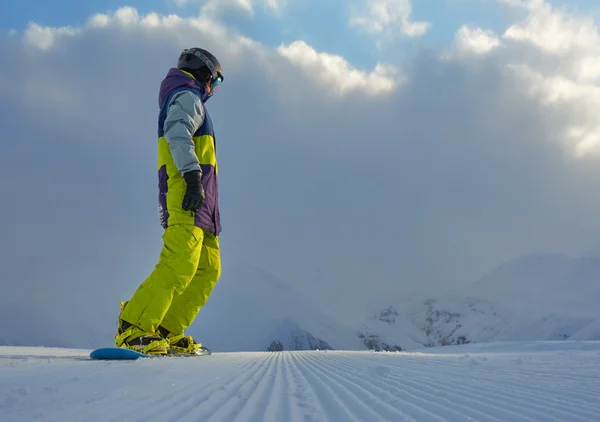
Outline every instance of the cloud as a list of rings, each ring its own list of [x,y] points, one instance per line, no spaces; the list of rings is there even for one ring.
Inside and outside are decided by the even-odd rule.
[[[350,25],[372,34],[386,33],[395,35],[399,34],[410,37],[419,37],[425,34],[431,26],[431,23],[426,21],[414,22],[410,20],[412,12],[412,5],[411,0],[361,0],[360,5],[353,7],[351,12]]]
[[[570,16],[565,12],[555,8],[550,4],[542,0],[536,0],[521,6],[529,9],[529,16],[522,22],[512,25],[505,31],[504,38],[529,43],[543,50],[553,54],[562,55],[576,51],[589,52],[589,49],[597,49],[599,40],[597,27],[592,17],[578,16]]]
[[[559,138],[578,156],[590,153],[598,154],[600,145],[600,123],[598,119],[596,110],[600,108],[600,86],[592,84],[578,82],[560,75],[547,75],[527,65],[514,65],[510,67],[522,81],[527,93],[538,100],[546,107],[562,110],[564,116],[569,116],[568,122],[560,131]]]
[[[352,91],[360,91],[368,95],[375,95],[392,91],[398,86],[398,81],[395,77],[397,73],[395,66],[378,64],[373,71],[367,73],[353,68],[343,57],[326,53],[319,53],[306,43],[302,41],[296,41],[288,46],[284,44],[280,45],[277,50],[280,54],[302,69],[308,74],[319,76],[312,81],[326,89],[333,87],[341,94]]]
[[[210,33],[214,39],[222,39],[230,44],[225,48],[233,57],[245,51],[265,58],[261,65],[266,65],[267,57],[277,55],[286,59],[308,74],[318,74],[322,76],[314,82],[322,85],[323,89],[332,93],[343,93],[355,91],[370,95],[375,95],[391,91],[397,87],[400,80],[397,69],[393,66],[381,63],[371,71],[362,71],[355,68],[342,57],[325,52],[318,52],[304,41],[296,41],[287,46],[283,43],[274,51],[270,51],[260,44],[246,37],[228,31],[226,27],[203,15],[196,18],[183,19],[174,15],[162,17],[154,13],[141,17],[135,8],[126,7],[118,10],[112,15],[102,14],[94,15],[83,28],[43,28],[33,22],[26,31],[25,37],[31,44],[42,50],[48,50],[54,46],[56,36],[74,36],[93,29],[105,29],[121,27],[136,31],[142,28],[151,29],[166,29],[172,31],[177,28],[183,28],[189,31],[197,31],[206,36]],[[55,37],[46,37],[36,34],[57,34]]]
[[[241,12],[251,16],[255,16],[255,8],[261,4],[266,12],[276,16],[280,15],[287,4],[287,0],[170,0],[180,7],[185,7],[192,4],[202,4],[201,9],[201,13],[207,16],[216,16],[233,12]]]
[[[564,123],[553,138],[574,156],[600,153],[600,124],[595,111],[600,105],[600,93],[598,85],[600,74],[600,39],[597,26],[593,19],[557,8],[542,0],[527,1],[499,0],[506,6],[526,11],[523,20],[512,23],[500,37],[490,30],[477,27],[462,26],[455,35],[454,50],[445,54],[444,59],[464,60],[467,54],[489,55],[500,62],[504,70],[510,74],[523,89],[523,93],[548,110],[559,110]]]
[[[223,226],[221,242],[224,268],[239,260],[264,268],[327,305],[331,311],[352,319],[375,303],[405,296],[409,290],[435,291],[470,281],[505,260],[521,253],[543,250],[574,252],[597,242],[600,198],[595,192],[600,170],[596,138],[598,85],[593,79],[577,77],[571,60],[589,53],[575,43],[558,56],[532,43],[469,25],[459,31],[452,51],[420,52],[406,62],[383,64],[365,70],[330,52],[318,50],[301,40],[270,48],[205,16],[190,18],[139,13],[127,7],[114,14],[92,16],[86,26],[69,31],[47,27],[47,33],[57,34],[50,45],[30,35],[39,29],[0,38],[0,103],[3,111],[0,164],[6,183],[2,184],[0,220],[7,222],[0,243],[0,309],[13,309],[1,319],[36,318],[47,323],[44,334],[65,338],[58,328],[81,324],[75,341],[87,342],[87,331],[98,330],[110,342],[120,299],[126,299],[154,266],[160,250],[155,159],[158,85],[190,39],[215,53],[223,65],[227,81],[207,105],[215,126],[218,146]],[[525,9],[527,17],[513,25],[524,27],[535,10]],[[30,328],[25,338],[35,338],[35,323]]]
[[[600,123],[594,110],[600,105],[600,92],[597,85],[600,80],[600,38],[597,25],[589,16],[567,12],[541,0],[522,2],[501,0],[510,6],[527,9],[528,13],[523,21],[515,23],[506,29],[502,37],[506,43],[510,43],[514,52],[511,58],[510,69],[521,79],[529,94],[536,98],[547,107],[560,108],[565,116],[569,116],[569,122],[561,131],[563,141],[572,146],[575,154],[597,153],[600,146]]]
[[[62,37],[75,35],[78,30],[70,27],[55,28],[43,27],[33,22],[29,27],[25,35],[28,42],[38,47],[43,50],[46,50],[54,46],[57,40]]]
[[[216,15],[221,13],[225,13],[231,11],[241,11],[250,15],[254,15],[254,10],[252,0],[209,0],[202,6],[201,11],[202,13],[208,15]]]
[[[497,36],[491,30],[487,30],[477,27],[471,27],[464,25],[456,32],[455,43],[456,49],[461,53],[486,54],[501,46],[501,42]]]

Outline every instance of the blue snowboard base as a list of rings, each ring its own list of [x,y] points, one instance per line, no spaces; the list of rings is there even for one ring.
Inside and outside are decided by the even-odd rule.
[[[206,356],[212,353],[207,349],[201,354],[194,355],[184,354],[177,354],[159,355],[145,354],[125,348],[113,347],[106,347],[93,350],[90,354],[90,359],[101,360],[135,360],[141,358],[150,358],[173,357],[189,357]]]
[[[145,354],[128,349],[124,348],[114,347],[107,347],[93,350],[90,354],[90,359],[103,360],[133,360],[145,357],[149,357],[150,355]]]

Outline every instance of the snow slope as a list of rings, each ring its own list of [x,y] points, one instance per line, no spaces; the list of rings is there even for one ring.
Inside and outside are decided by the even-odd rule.
[[[0,419],[7,422],[46,421],[196,421],[225,422],[248,421],[266,422],[275,421],[396,421],[442,422],[446,421],[567,422],[597,422],[600,409],[600,342],[566,342],[494,343],[433,348],[410,352],[316,351],[220,353],[208,357],[143,359],[136,361],[108,362],[87,360],[88,350],[10,347],[0,347]]]

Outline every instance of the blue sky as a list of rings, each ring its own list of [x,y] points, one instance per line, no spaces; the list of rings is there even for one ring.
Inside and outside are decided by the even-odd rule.
[[[210,21],[197,20],[199,4],[181,9],[165,2],[70,2],[20,1],[0,11],[0,128],[0,195],[11,199],[0,207],[3,234],[0,238],[0,292],[0,309],[17,309],[25,320],[51,317],[47,324],[66,329],[70,316],[53,308],[64,300],[80,308],[80,322],[112,330],[118,300],[125,299],[154,266],[161,245],[157,209],[155,141],[158,85],[184,46],[201,45],[215,52],[225,66],[226,81],[208,106],[217,133],[222,196],[224,281],[229,263],[248,262],[274,275],[348,318],[404,297],[407,291],[429,292],[466,285],[507,260],[527,253],[549,251],[576,254],[600,243],[600,202],[596,181],[600,179],[600,65],[599,18],[588,2],[579,2],[583,15],[501,8],[496,1],[470,0],[415,1],[410,21],[430,21],[433,27],[422,36],[391,41],[381,34],[367,35],[349,26],[349,7],[327,10],[316,0],[289,0],[280,18],[266,15],[258,5],[254,18],[231,10]],[[82,26],[92,15],[131,5],[142,15],[150,11],[177,13],[185,19],[175,24],[146,25],[134,19],[109,19],[101,25],[72,34],[26,30],[31,20],[43,26]],[[494,29],[497,35],[466,30],[457,46],[450,45],[461,25]],[[374,63],[400,64],[398,74],[380,73]],[[509,40],[496,39],[509,24],[516,27]],[[237,33],[262,42],[262,46],[238,40]],[[566,42],[555,43],[547,31],[557,31]],[[438,54],[416,55],[434,46]]]
[[[501,5],[496,0],[439,0],[413,1],[412,21],[426,20],[432,23],[431,29],[423,36],[416,39],[402,38],[390,43],[386,43],[383,49],[375,48],[373,37],[348,29],[349,8],[354,4],[361,5],[360,0],[330,0],[326,2],[319,0],[287,0],[287,5],[281,16],[275,17],[265,12],[261,6],[255,6],[256,15],[250,16],[242,12],[227,14],[219,17],[223,22],[258,41],[273,47],[283,42],[288,43],[302,39],[319,50],[342,55],[358,67],[369,67],[380,61],[395,62],[413,54],[421,47],[433,47],[446,46],[452,40],[457,29],[463,24],[476,25],[501,33],[508,25],[510,20]],[[181,7],[171,0],[92,1],[58,0],[51,2],[43,0],[25,0],[10,4],[5,3],[0,10],[0,30],[24,30],[31,21],[44,26],[81,26],[95,13],[113,12],[124,5],[136,8],[140,14],[155,12],[162,14],[174,13],[183,16],[197,13],[204,1],[197,0]],[[571,0],[567,8],[583,10],[591,14],[599,14],[600,7],[591,0]],[[551,4],[563,6],[562,0],[550,0]]]
[[[15,2],[3,2],[0,11],[0,29],[15,29],[20,30],[26,27],[32,21],[44,26],[64,26],[71,25],[76,26],[84,24],[90,16],[97,13],[115,10],[122,6],[131,6],[136,8],[142,13],[153,11],[164,13],[179,11],[179,7],[166,1],[158,0],[134,0],[125,2],[118,0],[85,1],[71,0],[57,0],[53,1],[39,0],[26,0]]]
[[[474,23],[500,32],[506,24],[499,5],[495,1],[475,0],[449,0],[417,1],[413,3],[412,20],[426,20],[432,23],[431,29],[420,40],[400,39],[389,45],[382,51],[374,47],[372,37],[348,29],[349,5],[356,3],[343,0],[332,0],[325,2],[318,0],[297,1],[289,0],[281,17],[275,17],[264,12],[261,7],[255,7],[256,13],[252,18],[242,12],[220,16],[225,23],[245,34],[267,45],[276,46],[283,42],[290,42],[301,39],[321,50],[343,55],[358,66],[370,66],[379,60],[397,56],[401,58],[414,52],[418,45],[444,45],[451,41],[456,30],[464,23]],[[173,13],[183,15],[196,13],[203,2],[197,1],[180,8],[172,1],[141,0],[121,1],[114,0],[98,1],[58,0],[50,2],[44,0],[25,0],[9,4],[5,2],[0,10],[0,30],[24,30],[31,21],[44,26],[81,26],[94,14],[114,11],[124,5],[136,8],[140,14],[155,12],[162,14]],[[580,4],[592,3],[586,0],[578,0]]]
[[[289,0],[286,8],[279,18],[264,12],[261,7],[256,7],[256,14],[251,17],[242,12],[219,17],[227,24],[254,39],[273,47],[278,45],[282,42],[289,43],[299,39],[307,42],[320,50],[343,55],[358,66],[370,66],[382,59],[389,59],[388,51],[379,51],[374,47],[372,37],[348,29],[349,12],[347,0],[333,0],[326,2],[318,0],[299,1]],[[24,30],[30,22],[35,22],[43,26],[81,26],[94,14],[114,11],[124,5],[135,7],[140,14],[155,12],[162,14],[175,13],[183,16],[196,13],[202,3],[197,2],[181,7],[170,1],[143,0],[119,1],[114,0],[98,1],[58,0],[51,2],[43,0],[25,0],[4,8],[0,14],[0,30]],[[428,19],[433,21],[432,30],[426,34],[422,41],[436,43],[447,43],[466,16],[471,16],[472,20],[500,28],[502,22],[490,11],[490,7],[482,4],[477,0],[467,0],[464,5],[455,6],[455,0],[440,0],[433,2],[418,2],[414,5],[413,20]],[[415,41],[403,39],[393,44],[400,47],[398,54],[402,56],[413,51]]]
[[[170,0],[105,0],[99,1],[55,0],[51,2],[44,0],[22,0],[17,2],[4,2],[0,7],[0,29],[6,30],[11,29],[22,30],[32,21],[49,26],[82,25],[92,14],[113,11],[123,6],[135,7],[142,14],[154,11],[163,14],[170,13],[185,14],[199,8],[203,2],[197,1],[182,8]],[[463,23],[474,23],[494,29],[500,29],[505,25],[506,21],[499,4],[493,0],[419,0],[413,2],[413,20],[429,20],[434,23],[432,31],[435,37],[448,40],[453,32]],[[338,29],[346,25],[347,5],[353,2],[335,0],[324,2],[315,0],[301,1],[288,0],[288,9],[284,14],[283,26],[298,36],[307,36],[314,37],[325,29],[324,23],[333,21]],[[264,34],[265,39],[275,40],[279,38],[281,28],[276,29],[267,21],[265,26],[246,23],[245,28],[252,34]],[[566,8],[598,13],[600,6],[594,0],[571,0]],[[564,2],[560,0],[552,0],[548,3],[564,7]],[[265,14],[257,13],[256,18],[264,18]]]

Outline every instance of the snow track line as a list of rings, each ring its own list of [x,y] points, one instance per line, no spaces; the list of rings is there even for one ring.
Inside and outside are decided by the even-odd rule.
[[[263,384],[262,391],[259,386],[260,395],[254,394],[248,399],[246,404],[248,411],[243,418],[239,415],[234,421],[235,422],[246,420],[266,420],[264,421],[281,419],[282,420],[299,420],[298,414],[293,414],[291,403],[289,399],[290,393],[290,387],[284,374],[285,364],[283,355],[275,355],[272,371],[269,372],[268,387]],[[258,396],[260,400],[256,399]]]
[[[421,410],[421,413],[427,413],[437,420],[456,421],[464,421],[466,415],[473,414],[472,419],[477,420],[474,414],[479,414],[486,421],[504,421],[469,405],[460,404],[455,401],[450,401],[448,396],[458,398],[459,402],[465,398],[458,395],[451,390],[443,389],[437,389],[432,384],[418,383],[410,385],[401,382],[395,383],[390,381],[391,372],[388,368],[382,365],[369,368],[373,372],[380,375],[371,375],[365,374],[365,365],[355,366],[334,362],[338,372],[349,373],[360,372],[353,376],[357,379],[368,383],[373,387],[385,392],[395,397],[389,390],[393,390],[399,397],[405,396],[403,400],[406,406],[416,407],[416,410]],[[417,420],[432,420],[430,419],[423,419],[424,415],[420,414]],[[454,418],[449,418],[448,413],[456,415]],[[437,413],[434,412],[432,408],[437,408]],[[380,378],[385,378],[385,382],[382,382]],[[414,402],[421,403],[418,407]],[[408,395],[412,400],[408,400]]]
[[[563,401],[564,390],[558,390],[551,394],[545,392],[541,394],[537,393],[546,388],[540,385],[535,378],[521,377],[520,382],[508,382],[503,376],[501,382],[494,382],[488,380],[498,378],[498,374],[493,375],[493,370],[479,371],[480,365],[473,369],[463,368],[469,370],[461,377],[460,388],[480,397],[482,391],[493,391],[495,397],[504,399],[503,407],[512,408],[538,418],[540,414],[544,415],[545,420],[572,421],[575,413],[580,413],[580,409],[571,407],[567,410],[554,406],[558,400]],[[451,384],[445,381],[446,377],[434,378],[426,374],[414,373],[414,378],[420,380],[425,378],[450,387],[457,384]],[[534,380],[536,387],[535,391],[530,388],[524,388],[524,379],[528,382]],[[580,417],[585,421],[595,421],[595,413]],[[557,413],[562,414],[566,419],[557,419]],[[480,388],[473,388],[472,383],[477,384]],[[519,371],[513,370],[513,375]],[[412,371],[408,369],[407,374]]]
[[[251,359],[241,359],[237,365],[232,365],[228,362],[220,362],[216,365],[212,362],[203,361],[189,362],[195,364],[189,369],[201,369],[197,371],[192,370],[193,376],[187,374],[183,383],[179,379],[180,386],[177,391],[181,394],[173,394],[171,400],[167,400],[167,406],[163,407],[158,420],[171,420],[168,418],[175,418],[172,420],[193,420],[198,417],[197,414],[203,415],[202,409],[208,405],[210,412],[213,407],[211,402],[214,394],[218,394],[234,381],[242,376],[242,380],[246,380],[262,369],[264,362],[261,356],[256,356]],[[210,377],[213,381],[198,385],[198,380],[204,378],[208,379]],[[150,420],[157,415],[150,414]],[[221,373],[223,369],[227,370],[225,374]],[[196,359],[194,358],[181,358],[185,359]],[[177,380],[173,380],[177,385]]]
[[[579,408],[570,408],[566,410],[556,405],[565,401],[563,397],[566,390],[571,397],[573,391],[562,388],[549,390],[546,386],[537,386],[535,392],[530,388],[526,388],[523,379],[536,379],[522,376],[520,381],[509,381],[503,377],[501,383],[487,380],[499,377],[493,370],[486,369],[480,372],[481,366],[477,365],[474,369],[466,368],[470,371],[463,376],[469,383],[461,382],[461,388],[469,391],[478,396],[482,390],[493,390],[496,397],[504,399],[505,406],[518,408],[520,412],[525,409],[534,416],[541,414],[547,414],[549,409],[553,411],[545,417],[557,421],[572,420],[576,413],[583,421],[597,421],[597,415],[600,408],[595,411],[590,411]],[[553,385],[562,378],[559,374],[557,377],[544,372],[544,385]],[[420,378],[434,379],[438,383],[449,387],[453,385],[442,379],[434,378],[421,373],[414,375]],[[586,407],[598,400],[591,394],[588,400],[582,400]],[[519,375],[518,369],[513,369],[510,375]],[[473,388],[473,382],[483,388]],[[568,419],[560,419],[555,416],[561,416]],[[530,409],[537,410],[537,412],[529,412]],[[407,367],[407,374],[412,370]],[[572,399],[568,404],[573,404]]]
[[[317,393],[317,389],[313,388],[305,375],[298,366],[297,362],[293,359],[293,355],[298,352],[279,352],[285,355],[286,366],[288,369],[288,373],[296,388],[295,396],[299,401],[299,405],[305,410],[304,415],[304,419],[315,420],[323,420],[328,421],[336,417],[331,412],[331,406],[324,403],[322,395]],[[307,411],[311,413],[306,414]]]
[[[349,386],[335,380],[332,373],[325,373],[315,368],[314,362],[307,363],[302,357],[302,352],[298,352],[290,356],[295,362],[296,366],[306,380],[312,385],[312,389],[317,392],[323,401],[327,400],[327,404],[326,409],[330,412],[334,410],[338,413],[329,414],[328,420],[332,420],[336,415],[343,420],[372,421],[382,420],[383,414],[372,406],[364,404],[365,398],[356,395]],[[390,408],[396,418],[405,416],[396,409]],[[372,395],[368,391],[361,389],[363,394]],[[386,408],[388,415],[390,410]],[[391,420],[388,418],[384,418],[383,420]],[[371,396],[369,401],[374,400]]]
[[[489,353],[481,354],[474,353],[458,354],[435,354],[402,352],[398,353],[378,352],[374,352],[393,360],[400,355],[404,359],[411,359],[417,361],[426,361],[432,366],[436,366],[445,369],[461,369],[465,367],[465,362],[470,361],[476,361],[482,364],[481,369],[485,370],[484,362],[492,360],[501,364],[505,367],[499,366],[493,367],[493,373],[496,374],[500,373],[515,374],[517,367],[519,375],[523,375],[539,377],[554,377],[558,374],[564,381],[572,381],[578,384],[584,379],[588,379],[592,381],[597,381],[597,376],[580,373],[573,375],[570,371],[566,371],[564,367],[554,364],[551,367],[545,362],[549,360],[547,357],[535,357],[535,361],[528,361],[529,355],[522,359],[518,357],[507,360],[504,354],[494,355]],[[599,355],[590,353],[594,358],[594,364],[590,365],[590,359],[585,359],[591,369],[597,367],[600,361],[596,356]],[[526,367],[531,364],[538,366],[546,365],[546,370],[532,369]],[[519,364],[511,363],[519,361]],[[507,369],[506,365],[512,366]]]
[[[11,348],[3,352],[17,357],[0,359],[0,416],[1,422],[26,421],[62,422],[66,420],[146,422],[150,420],[169,422],[205,421],[210,422],[351,422],[355,421],[400,422],[598,422],[600,413],[600,361],[597,354],[581,353],[527,354],[515,359],[501,354],[448,355],[335,351],[305,351],[221,353],[195,358],[144,359],[126,362],[81,361],[45,356],[26,358]]]
[[[196,399],[194,407],[188,409],[187,415],[192,416],[189,421],[199,420],[232,421],[234,416],[240,413],[240,411],[244,406],[246,399],[243,393],[251,393],[253,389],[260,381],[270,369],[270,365],[271,357],[260,356],[255,360],[255,364],[239,372],[232,371],[226,379],[214,383],[212,387],[208,386],[202,386],[201,390],[206,393],[202,396],[200,400]]]
[[[290,406],[295,411],[292,413],[293,421],[297,420],[312,419],[317,415],[323,416],[325,413],[316,396],[310,391],[308,391],[308,385],[305,379],[295,373],[294,370],[293,362],[290,362],[290,358],[287,354],[281,353],[281,362],[283,366],[282,374],[287,382],[283,383],[289,388],[289,392],[287,396]],[[317,402],[317,407],[307,398],[310,397]],[[295,398],[300,400],[294,406],[292,400]],[[272,420],[280,419],[276,414]]]
[[[472,413],[482,414],[483,420],[502,422],[502,420],[493,417],[474,408],[454,403],[453,404],[458,410],[448,406],[448,401],[446,397],[441,400],[443,403],[439,404],[440,399],[439,395],[428,393],[422,389],[422,386],[411,386],[389,383],[388,380],[389,374],[387,368],[379,366],[369,368],[379,375],[369,375],[365,373],[365,366],[353,367],[351,371],[347,371],[349,365],[336,362],[329,365],[331,371],[337,373],[341,372],[345,374],[354,373],[356,374],[347,377],[357,380],[358,383],[367,384],[365,387],[371,390],[377,390],[379,394],[384,394],[387,396],[391,396],[390,403],[413,409],[412,415],[417,418],[417,421],[425,420],[430,421],[434,420],[439,421],[464,421],[467,414]],[[448,413],[455,414],[453,418],[449,417]],[[424,419],[425,414],[430,416],[428,419]],[[434,412],[432,408],[436,408],[438,413]],[[381,381],[382,377],[386,381]],[[477,420],[472,417],[471,420]]]
[[[448,420],[430,412],[425,408],[410,402],[403,401],[389,392],[385,388],[381,388],[368,381],[364,378],[358,377],[346,371],[339,371],[340,367],[333,365],[322,364],[322,361],[328,360],[326,356],[311,356],[309,361],[307,356],[299,354],[297,359],[306,359],[310,364],[306,364],[306,368],[323,379],[330,380],[349,396],[350,402],[357,401],[359,402],[364,401],[363,407],[371,411],[376,413],[377,419],[365,416],[358,420],[379,420],[394,421],[398,420],[409,421],[418,421],[422,420],[423,414],[427,414],[436,420],[446,422]],[[408,408],[412,408],[415,412],[408,413],[403,407]]]
[[[249,380],[243,384],[237,393],[242,398],[241,405],[227,412],[216,420],[231,421],[258,420],[268,420],[265,415],[270,408],[268,402],[274,408],[276,413],[281,410],[280,402],[271,400],[279,398],[275,390],[275,383],[281,383],[281,377],[278,376],[280,372],[281,364],[280,359],[275,355],[266,356],[263,365],[266,369],[258,379],[252,377],[252,381]],[[247,387],[247,391],[242,390]],[[254,390],[251,386],[254,385]],[[282,394],[282,391],[277,392]]]
[[[513,417],[537,421],[541,420],[570,421],[575,421],[574,414],[578,414],[579,420],[587,422],[596,422],[600,410],[581,411],[581,409],[571,407],[564,409],[556,407],[557,402],[562,400],[565,391],[561,389],[559,394],[535,394],[539,387],[535,391],[523,387],[523,376],[520,383],[515,383],[510,388],[506,388],[504,378],[501,383],[485,381],[488,376],[480,373],[473,377],[472,372],[452,374],[448,371],[444,371],[443,376],[433,377],[427,374],[435,371],[429,371],[425,364],[429,363],[429,359],[421,359],[421,362],[412,362],[408,365],[390,365],[396,368],[403,368],[403,373],[401,377],[393,373],[394,385],[399,386],[407,385],[410,381],[415,389],[430,388],[435,391],[434,387],[444,386],[443,390],[461,401],[465,399],[461,396],[456,395],[453,391],[468,391],[470,395],[480,403],[493,407],[495,412],[502,413],[511,412]],[[360,363],[361,357],[352,357],[358,362],[348,366],[354,369],[365,366]],[[447,377],[455,377],[460,374],[460,379],[452,383],[446,381]],[[482,393],[487,391],[493,393],[494,399],[490,399]],[[483,388],[473,388],[472,383],[477,384]],[[557,418],[557,414],[561,414],[564,419]],[[596,400],[590,398],[588,405]],[[463,366],[463,370],[471,370],[470,368]],[[527,396],[527,400],[523,399],[522,396]],[[398,358],[404,360],[400,354]],[[498,398],[504,399],[499,402]],[[544,419],[539,419],[541,415]]]
[[[268,408],[274,409],[274,413],[282,414],[283,412],[279,402],[277,401],[273,402],[272,400],[277,397],[274,393],[276,384],[281,384],[281,377],[278,376],[281,365],[277,356],[271,356],[265,359],[265,366],[270,362],[268,369],[262,377],[257,382],[255,388],[245,400],[241,410],[237,414],[232,415],[231,421],[252,420],[258,420],[265,419],[265,414]]]
[[[468,388],[466,383],[458,381],[454,383],[450,383],[444,382],[437,378],[432,378],[425,376],[415,377],[402,374],[402,376],[392,375],[390,385],[395,387],[410,386],[416,390],[420,390],[420,394],[427,394],[431,400],[436,400],[440,401],[441,398],[453,406],[461,408],[466,414],[473,413],[483,416],[483,420],[494,418],[495,420],[510,421],[537,421],[541,420],[530,416],[524,415],[522,407],[517,407],[510,405],[498,399],[493,390],[484,391]]]

